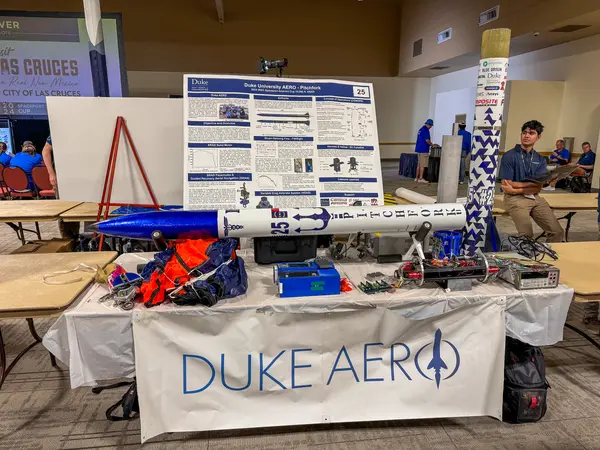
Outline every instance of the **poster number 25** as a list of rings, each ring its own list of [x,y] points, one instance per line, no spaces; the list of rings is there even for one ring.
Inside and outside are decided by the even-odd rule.
[[[370,97],[369,92],[369,88],[364,86],[353,86],[353,96],[356,97],[366,97],[366,98]]]

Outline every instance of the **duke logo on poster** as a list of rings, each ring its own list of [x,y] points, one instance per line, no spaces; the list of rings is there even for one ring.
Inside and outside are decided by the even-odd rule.
[[[352,355],[344,345],[340,348],[331,367],[324,367],[320,369],[327,387],[343,379],[358,383],[407,381],[412,383],[417,377],[434,382],[438,390],[443,386],[443,381],[452,378],[458,373],[460,366],[460,354],[458,348],[451,342],[443,338],[442,330],[438,328],[434,334],[432,341],[424,345],[412,348],[408,344],[400,342],[393,344],[387,348],[380,342],[366,343],[361,346],[362,356],[356,356],[356,351]],[[312,388],[313,384],[309,384],[310,371],[319,370],[309,363],[310,355],[317,353],[310,348],[283,349],[273,358],[267,357],[262,353],[246,355],[245,362],[222,352],[219,361],[212,361],[202,355],[182,354],[183,394],[199,394],[210,389],[223,388],[232,391],[242,391],[249,390],[258,391],[278,389],[282,390]],[[228,374],[227,370],[232,371],[231,367],[244,367],[246,368],[243,376]],[[284,368],[286,375],[282,375]]]

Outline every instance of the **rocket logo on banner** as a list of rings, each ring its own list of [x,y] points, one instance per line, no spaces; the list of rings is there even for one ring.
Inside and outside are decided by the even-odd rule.
[[[437,388],[439,389],[442,378],[442,370],[446,371],[451,370],[450,374],[442,379],[445,380],[452,378],[457,372],[460,366],[460,355],[458,349],[449,341],[442,339],[442,331],[438,328],[435,334],[433,342],[425,345],[416,353],[414,360],[415,366],[420,375],[425,378],[433,381],[421,368],[420,362],[422,357],[422,352],[432,346],[432,357],[426,369],[427,371],[434,370],[435,372],[434,376]],[[445,360],[442,357],[442,344],[450,348],[454,357],[454,364],[450,370]]]

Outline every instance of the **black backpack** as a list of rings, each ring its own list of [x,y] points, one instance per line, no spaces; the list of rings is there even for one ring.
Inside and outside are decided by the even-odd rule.
[[[584,177],[572,177],[570,183],[571,191],[574,193],[586,193],[590,192],[590,190],[587,181]]]
[[[117,421],[130,420],[139,417],[140,410],[139,406],[136,381],[131,382],[119,382],[108,386],[96,387],[92,389],[93,394],[98,394],[107,389],[112,389],[124,386],[129,386],[129,387],[121,399],[116,403],[107,409],[106,414],[106,418],[111,421]],[[118,415],[114,415],[113,412],[120,407],[122,408],[122,414]]]
[[[549,386],[545,377],[545,366],[543,353],[539,347],[535,347],[512,338],[506,338],[503,404],[503,421],[513,423],[537,422],[545,415],[547,408],[547,393]]]

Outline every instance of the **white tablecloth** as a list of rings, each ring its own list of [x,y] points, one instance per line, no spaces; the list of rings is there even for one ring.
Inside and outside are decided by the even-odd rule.
[[[502,297],[506,298],[506,331],[509,335],[536,346],[551,345],[562,340],[564,324],[574,291],[564,285],[554,289],[519,291],[499,280],[486,284],[475,283],[472,291],[458,292],[447,292],[435,285],[427,285],[421,288],[402,288],[393,293],[367,295],[358,290],[334,296],[279,298],[272,279],[272,266],[260,266],[254,263],[251,251],[243,250],[237,253],[245,259],[249,285],[246,295],[222,301],[212,308],[202,307],[178,307],[171,304],[160,305],[154,308],[156,312],[176,310],[182,314],[211,314],[214,309],[241,310],[255,309],[259,312],[323,312],[353,310],[379,307],[400,310],[405,317],[415,320],[433,317],[475,302],[495,301]],[[124,377],[133,377],[135,373],[133,337],[131,326],[132,311],[124,311],[107,304],[99,303],[98,299],[108,291],[105,287],[94,285],[81,295],[79,300],[60,317],[43,338],[44,346],[70,368],[71,387],[94,386],[98,382]],[[355,284],[360,283],[368,273],[377,271],[392,275],[398,264],[347,263],[337,264],[341,275],[347,277]],[[124,254],[116,261],[130,271],[135,271],[136,266],[152,258],[150,254]],[[146,308],[139,303],[135,308]]]

